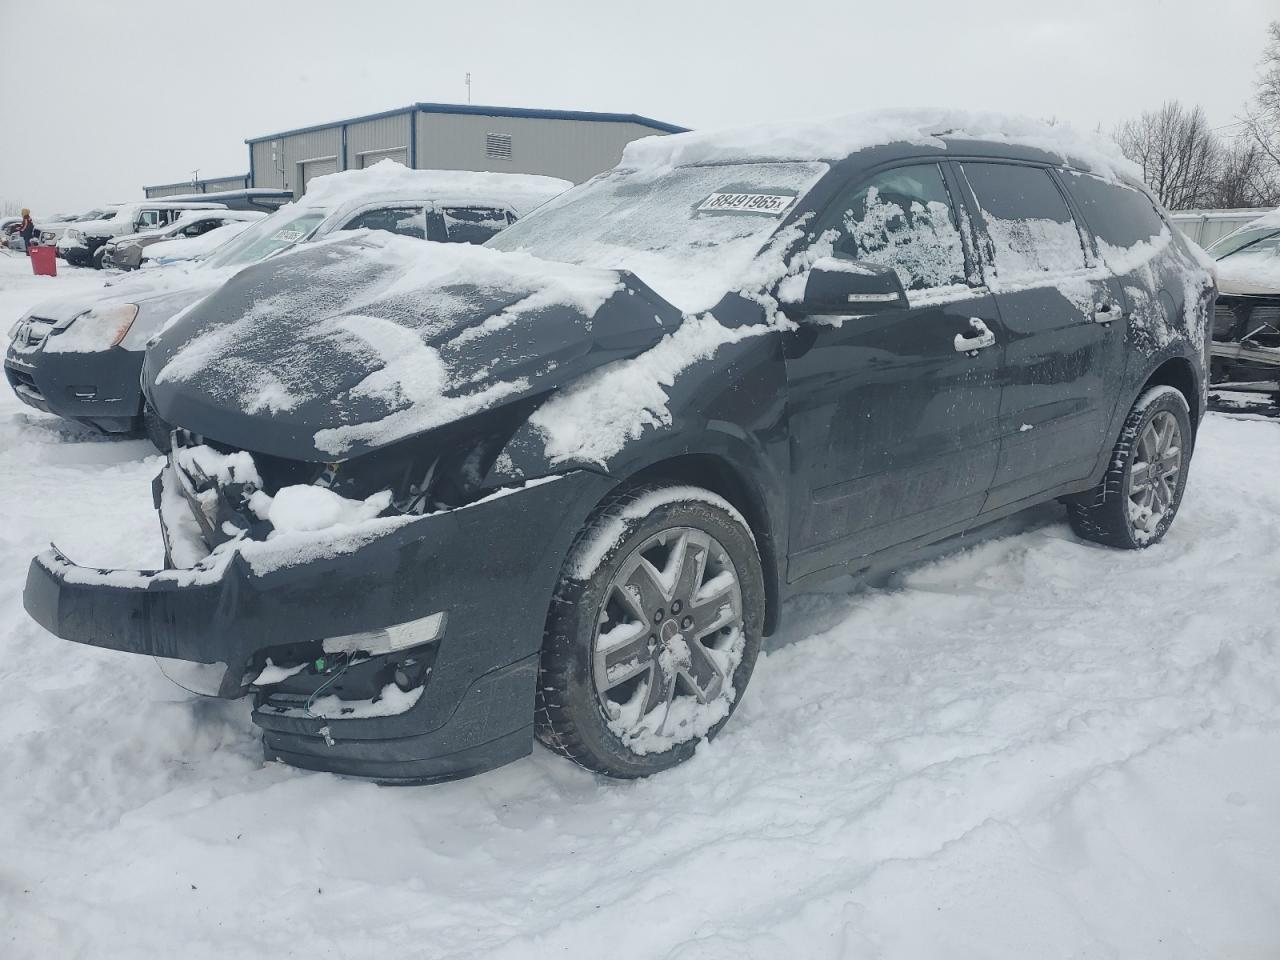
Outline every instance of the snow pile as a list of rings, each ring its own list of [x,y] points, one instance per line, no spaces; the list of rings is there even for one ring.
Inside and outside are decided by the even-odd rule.
[[[250,506],[258,516],[271,522],[275,535],[292,532],[317,532],[359,524],[379,516],[391,503],[391,491],[382,491],[363,500],[352,500],[323,487],[308,485],[292,485],[279,490],[273,498],[259,490],[251,497]]]
[[[563,179],[537,175],[445,170],[423,170],[411,169],[390,159],[385,159],[368,168],[342,171],[308,180],[306,193],[292,205],[296,208],[313,207],[334,208],[353,201],[374,200],[384,194],[419,197],[447,201],[508,203],[522,216],[573,186],[571,182]]]
[[[328,695],[314,699],[306,710],[294,708],[285,715],[306,716],[330,719],[363,719],[392,716],[404,713],[413,707],[425,692],[425,686],[420,686],[405,692],[392,682],[382,688],[377,697],[367,700],[343,699],[336,695]]]
[[[244,451],[238,451],[228,454],[206,445],[179,448],[176,452],[178,463],[188,472],[203,475],[223,486],[231,484],[241,484],[257,488],[263,484],[250,454]]]
[[[1115,144],[1098,135],[1079,133],[1066,124],[1049,124],[1040,120],[1016,115],[936,109],[878,110],[811,120],[756,124],[750,126],[701,130],[667,136],[653,136],[634,141],[623,150],[622,167],[661,169],[703,163],[722,163],[758,160],[839,159],[860,150],[893,143],[906,143],[948,150],[951,141],[986,140],[1039,150],[1112,180],[1121,179],[1141,181],[1141,169],[1122,156]]]

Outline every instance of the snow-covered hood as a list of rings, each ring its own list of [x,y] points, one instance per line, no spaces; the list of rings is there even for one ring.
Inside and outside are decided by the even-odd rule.
[[[372,232],[315,243],[243,270],[169,327],[146,353],[143,386],[161,418],[215,440],[292,459],[331,461],[352,457],[566,383],[603,364],[643,352],[681,324],[681,313],[628,273],[548,262],[531,256],[459,244],[439,244]]]
[[[1223,294],[1256,295],[1280,295],[1280,253],[1271,249],[1252,254],[1246,250],[1229,255],[1215,263],[1219,292]]]

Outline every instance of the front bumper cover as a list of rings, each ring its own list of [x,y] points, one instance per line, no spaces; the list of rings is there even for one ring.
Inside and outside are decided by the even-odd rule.
[[[118,347],[90,353],[45,352],[43,345],[34,349],[21,349],[11,344],[5,353],[4,364],[6,378],[19,399],[35,409],[87,424],[108,433],[128,432],[133,428],[142,409],[142,396],[139,384],[143,353]]]
[[[253,718],[263,729],[266,755],[299,766],[392,782],[422,782],[468,775],[522,756],[531,749],[534,685],[545,616],[564,556],[591,509],[613,484],[608,477],[582,471],[515,489],[459,509],[416,518],[331,543],[291,541],[273,551],[271,541],[228,544],[192,569],[148,572],[101,570],[79,566],[54,549],[33,559],[23,598],[28,613],[51,633],[68,640],[121,651],[224,666],[219,696],[242,695],[270,658],[318,650],[323,639],[376,630],[447,610],[447,626],[437,644],[422,696],[405,712],[387,716],[323,719],[275,709],[261,697]]]

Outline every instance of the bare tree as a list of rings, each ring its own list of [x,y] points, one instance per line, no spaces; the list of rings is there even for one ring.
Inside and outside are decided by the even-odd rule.
[[[1280,21],[1273,21],[1268,27],[1268,37],[1260,63],[1260,74],[1257,81],[1253,101],[1246,106],[1244,115],[1241,120],[1247,135],[1257,146],[1276,173],[1280,173]]]
[[[1123,153],[1142,168],[1144,180],[1163,205],[1171,209],[1187,209],[1207,204],[1211,200],[1222,149],[1221,143],[1211,130],[1202,108],[1184,106],[1176,101],[1168,101],[1157,111],[1144,113],[1137,119],[1124,122],[1115,132],[1115,138]]]
[[[1205,205],[1217,208],[1255,207],[1280,205],[1280,179],[1265,152],[1248,136],[1237,138],[1219,151],[1219,160],[1212,191]]]

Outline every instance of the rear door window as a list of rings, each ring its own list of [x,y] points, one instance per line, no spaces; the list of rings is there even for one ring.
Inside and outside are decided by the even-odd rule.
[[[964,249],[955,208],[939,166],[931,162],[900,167],[877,174],[834,203],[820,223],[818,236],[833,228],[836,232],[832,253],[838,257],[871,262],[894,268],[907,291],[924,290],[965,284]]]
[[[1047,170],[1032,166],[983,162],[965,162],[960,167],[974,195],[990,241],[993,264],[997,278],[1004,283],[1041,282],[1046,276],[1080,270],[1087,266],[1079,231],[1066,201]]]
[[[1064,180],[1077,203],[1084,219],[1099,241],[1100,250],[1105,260],[1108,252],[1115,253],[1159,236],[1167,227],[1150,199],[1142,192],[1126,185],[1110,182],[1089,174],[1069,172],[1064,175]]]
[[[504,209],[481,207],[447,207],[440,207],[448,242],[482,243],[504,229],[512,220]]]
[[[426,239],[424,209],[421,205],[372,208],[362,212],[351,219],[342,229],[352,230],[365,228],[390,232],[398,235],[422,239]]]

